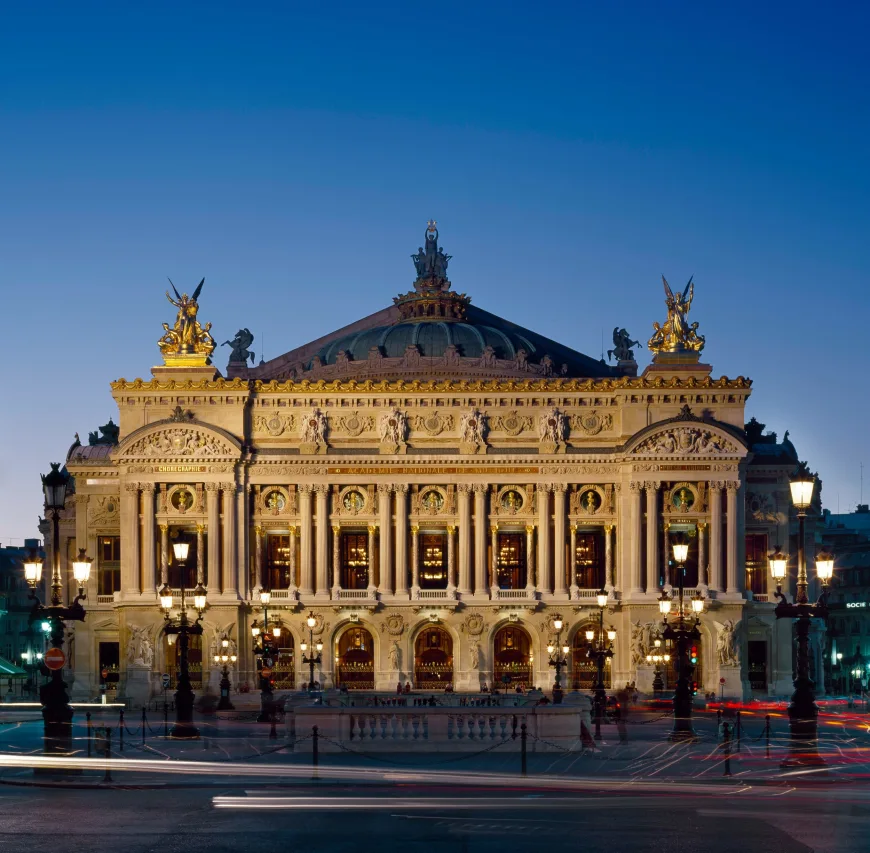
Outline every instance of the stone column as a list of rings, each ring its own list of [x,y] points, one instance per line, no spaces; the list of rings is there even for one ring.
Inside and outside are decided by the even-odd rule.
[[[724,485],[720,482],[709,482],[710,520],[709,588],[717,592],[723,590],[722,563],[722,497],[721,490]]]
[[[471,556],[471,488],[469,484],[459,484],[458,490],[459,538],[459,575],[458,590],[461,595],[471,595],[471,568],[470,564]]]
[[[533,558],[534,556],[534,525],[529,524],[525,527],[526,535],[527,573],[527,580],[526,589],[531,593],[535,592],[536,586],[535,567]]]
[[[220,529],[219,484],[214,482],[205,483],[206,493],[207,521],[208,525],[207,558],[207,594],[212,600],[219,595],[221,590],[219,565],[220,553]],[[164,548],[165,554],[163,558],[164,562],[168,560],[168,541]]]
[[[264,588],[263,575],[263,546],[264,532],[262,526],[256,525],[254,529],[255,539],[255,587],[254,592],[258,593]]]
[[[709,580],[707,558],[707,530],[708,526],[706,522],[702,521],[698,523],[698,581],[700,586],[709,586]]]
[[[638,593],[643,591],[641,574],[642,562],[641,558],[642,540],[641,494],[642,484],[638,482],[631,482],[629,497],[629,526],[631,543],[630,588],[632,592]]]
[[[576,554],[577,524],[571,524],[570,529],[570,570],[571,574],[570,587],[570,598],[576,598],[579,590],[577,583],[577,563]]]
[[[159,527],[160,529],[160,579],[161,587],[168,584],[169,539],[168,534],[168,525],[162,522]],[[219,590],[215,590],[216,594]]]
[[[388,484],[378,484],[380,541],[379,558],[379,587],[381,592],[391,596],[393,591],[392,574],[392,509],[391,505],[392,497],[392,487]]]
[[[237,587],[240,597],[245,600],[249,598],[251,569],[250,564],[249,532],[250,528],[250,503],[249,496],[251,486],[244,484],[238,487],[236,493],[236,533],[237,555]]]
[[[122,541],[121,556],[121,588],[123,597],[138,597],[140,593],[139,579],[140,575],[139,556],[140,551],[139,536],[140,529],[139,522],[139,483],[128,482],[124,484],[124,490],[121,494],[121,504],[120,509],[122,536],[127,535]],[[59,543],[53,543],[53,547],[59,547]]]
[[[664,563],[664,586],[669,589],[672,587],[672,582],[670,568],[670,562],[672,554],[670,535],[670,527],[669,523],[665,523],[663,527],[663,541]]]
[[[539,514],[538,533],[538,591],[545,595],[553,592],[553,569],[551,557],[550,518],[549,497],[550,487],[546,485],[538,485],[536,489],[538,498],[538,510]]]
[[[205,528],[202,523],[197,523],[196,527],[197,537],[197,554],[196,577],[197,585],[204,584],[204,563],[205,559],[204,550],[204,532]]]
[[[447,544],[447,587],[448,591],[455,590],[456,586],[455,533],[456,528],[452,525],[446,526]]]
[[[296,527],[291,525],[289,528],[289,539],[288,541],[289,547],[287,577],[286,581],[289,590],[297,590],[297,563],[296,540],[297,531]]]
[[[222,591],[224,595],[238,596],[236,533],[236,486],[231,483],[221,483],[223,511],[223,554],[222,577]]]
[[[412,573],[412,599],[416,599],[420,590],[419,581],[419,527],[415,525],[411,527],[411,551]]]
[[[613,551],[613,540],[612,536],[614,527],[610,524],[604,525],[605,541],[605,589],[610,593],[615,589],[614,576]]]
[[[559,483],[554,486],[554,558],[553,562],[555,575],[554,592],[558,595],[564,596],[567,592],[566,579],[565,550],[566,500],[566,484]]]
[[[371,524],[368,528],[368,588],[370,592],[376,591],[377,587],[375,583],[375,548],[377,525]]]
[[[474,484],[473,488],[474,494],[474,524],[475,552],[474,565],[475,578],[474,589],[475,595],[484,595],[488,594],[487,577],[486,544],[487,530],[486,503],[486,486],[482,484]]]
[[[659,484],[654,482],[648,482],[644,484],[646,493],[647,507],[647,530],[646,543],[647,565],[647,580],[646,587],[648,593],[656,590],[659,584],[659,555],[658,546],[659,542],[658,535],[659,520],[658,505],[658,492]]]
[[[142,483],[142,527],[143,545],[142,549],[143,571],[143,578],[142,589],[143,593],[150,597],[154,597],[156,590],[156,567],[155,554],[156,534],[155,511],[155,483]]]
[[[328,554],[329,532],[329,514],[328,507],[329,489],[328,485],[322,484],[315,487],[316,493],[316,592],[317,596],[329,597],[329,567]]]
[[[498,580],[498,550],[497,546],[498,526],[493,524],[490,528],[491,546],[490,577],[490,587],[494,598],[499,587]]]
[[[340,554],[340,540],[341,526],[336,524],[332,526],[333,538],[333,574],[332,597],[338,599],[338,592],[341,587],[340,580],[340,567],[341,563]]]
[[[740,595],[740,586],[738,576],[738,508],[737,504],[738,492],[741,485],[739,481],[728,481],[726,485],[727,493],[726,520],[727,590],[727,594]]]
[[[396,576],[395,595],[408,598],[407,534],[408,520],[407,499],[408,485],[403,483],[395,486],[395,498],[396,502],[395,519],[395,570]]]
[[[312,595],[314,591],[312,540],[312,487],[306,484],[298,486],[300,525],[300,594],[305,595]]]

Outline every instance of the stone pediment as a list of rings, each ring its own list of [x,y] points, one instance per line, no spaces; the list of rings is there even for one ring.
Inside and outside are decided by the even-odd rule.
[[[628,456],[649,457],[699,458],[728,456],[733,457],[745,457],[748,451],[739,431],[729,425],[694,417],[685,406],[683,412],[677,417],[650,426],[636,434],[628,443],[625,451]]]
[[[120,463],[135,460],[212,461],[237,461],[241,454],[241,444],[234,436],[222,429],[204,424],[191,419],[181,422],[174,419],[168,419],[150,424],[135,431],[125,438],[113,453],[113,461]]]

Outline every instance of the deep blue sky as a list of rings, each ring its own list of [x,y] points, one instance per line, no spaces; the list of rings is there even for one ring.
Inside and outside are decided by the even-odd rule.
[[[652,3],[174,3],[122,4],[6,4],[0,14],[0,269],[4,335],[0,539],[31,537],[40,508],[38,473],[63,457],[76,430],[83,436],[117,413],[107,385],[114,378],[150,377],[161,323],[173,317],[163,295],[167,275],[188,290],[206,276],[200,311],[221,341],[248,325],[270,358],[384,306],[414,279],[411,260],[428,217],[438,219],[454,285],[486,308],[596,356],[617,322],[643,341],[664,315],[660,273],[679,285],[695,274],[697,320],[716,374],[749,375],[756,382],[747,412],[790,437],[823,479],[825,505],[845,511],[858,502],[859,464],[868,454],[868,147],[868,13],[864,4]]]

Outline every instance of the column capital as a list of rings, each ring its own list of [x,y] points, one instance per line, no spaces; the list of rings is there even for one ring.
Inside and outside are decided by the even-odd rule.
[[[557,483],[551,484],[549,488],[556,494],[564,494],[567,490],[567,483],[558,482]]]
[[[256,536],[262,536],[263,532],[263,528],[262,525],[258,524],[254,526],[254,531]]]
[[[125,491],[129,493],[138,493],[141,485],[137,482],[128,482],[124,484]]]
[[[635,481],[631,481],[629,484],[629,488],[632,494],[639,494],[642,490],[644,486],[643,482]]]
[[[604,527],[605,533],[609,535],[615,528],[615,524],[605,524]]]
[[[196,524],[196,530],[198,534],[202,534],[204,533],[206,529],[206,525],[200,522]]]
[[[697,521],[697,526],[700,532],[701,531],[706,530],[708,526],[708,522],[704,521]]]
[[[417,535],[419,532],[419,526],[417,525],[411,525],[410,530],[413,535]]]
[[[643,484],[644,489],[649,493],[656,493],[659,489],[661,484],[656,481],[645,481]]]
[[[454,533],[456,529],[456,527],[452,525],[447,525],[446,530],[448,534],[448,535],[452,536]]]
[[[222,482],[220,486],[221,491],[225,493],[234,493],[236,490],[236,485],[233,483]]]
[[[490,534],[492,535],[496,534],[499,528],[498,529],[498,524],[495,524],[490,526]]]
[[[488,490],[488,486],[485,484],[475,483],[472,487],[475,494],[483,494],[485,495]]]
[[[86,505],[89,500],[89,495],[85,494],[76,494],[74,497],[74,503],[77,505]]]
[[[153,482],[144,482],[140,484],[141,490],[145,493],[152,494],[155,492],[155,488],[156,484]],[[88,496],[82,496],[86,498]]]
[[[393,485],[384,483],[378,483],[377,486],[377,490],[379,494],[390,494],[393,490]]]
[[[297,485],[297,492],[301,495],[310,496],[314,489],[314,485],[305,483]]]
[[[330,490],[330,486],[326,484],[319,483],[312,486],[312,491],[319,496],[325,496],[329,494]]]
[[[409,487],[407,483],[400,483],[393,486],[393,490],[398,494],[406,495],[409,491]]]
[[[341,530],[341,526],[339,524],[336,524],[332,525],[332,530],[335,535],[339,534]]]
[[[369,534],[373,534],[377,532],[378,528],[377,524],[372,523],[368,525],[368,530]]]
[[[736,493],[740,488],[742,484],[739,480],[730,480],[726,482],[726,488],[729,493]]]
[[[536,491],[540,494],[545,494],[554,491],[554,484],[538,483],[540,484],[536,484]]]
[[[573,535],[574,534],[576,533],[578,529],[578,525],[576,523],[572,523],[570,526],[570,531]]]
[[[531,534],[534,533],[535,528],[535,524],[529,524],[525,526],[525,530],[527,534]],[[495,528],[497,531],[497,526]]]
[[[463,495],[467,495],[471,493],[473,489],[472,484],[466,483],[461,483],[457,485],[457,490],[458,494]]]
[[[725,486],[725,481],[709,481],[708,484],[710,491],[718,494]]]
[[[162,534],[163,533],[168,531],[169,527],[170,526],[166,523],[162,522],[157,525]]]
[[[210,493],[215,493],[221,490],[221,484],[216,482],[211,481],[205,483],[205,490]]]

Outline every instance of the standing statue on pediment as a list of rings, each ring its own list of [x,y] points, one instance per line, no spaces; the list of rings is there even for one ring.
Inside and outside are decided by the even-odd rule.
[[[222,346],[227,345],[231,346],[231,352],[229,358],[229,363],[239,363],[246,364],[249,357],[253,365],[255,360],[255,356],[254,352],[248,349],[254,340],[254,336],[249,329],[245,328],[238,331],[234,339],[223,342]]]
[[[215,347],[215,342],[210,334],[211,322],[202,327],[197,319],[198,307],[198,299],[204,284],[203,278],[191,297],[186,293],[180,294],[170,280],[175,299],[166,290],[166,297],[171,304],[178,309],[175,321],[171,329],[167,323],[163,324],[164,334],[157,343],[165,359],[185,357],[200,356],[203,362],[208,363],[208,359]]]
[[[649,349],[654,352],[701,352],[705,343],[705,338],[697,334],[698,323],[688,323],[688,315],[693,301],[694,293],[693,276],[689,280],[684,291],[673,292],[664,276],[662,276],[668,314],[666,322],[662,325],[653,322],[654,333],[648,342]]]
[[[614,348],[608,351],[608,359],[614,358],[618,361],[635,361],[635,357],[633,352],[632,347],[641,345],[639,341],[632,340],[630,336],[624,328],[620,329],[618,326],[613,329],[613,338]]]
[[[418,280],[427,279],[446,281],[448,263],[452,256],[445,254],[442,248],[438,246],[438,235],[437,224],[434,220],[430,220],[427,225],[427,229],[425,233],[425,248],[421,246],[418,252],[411,256],[416,268]]]

